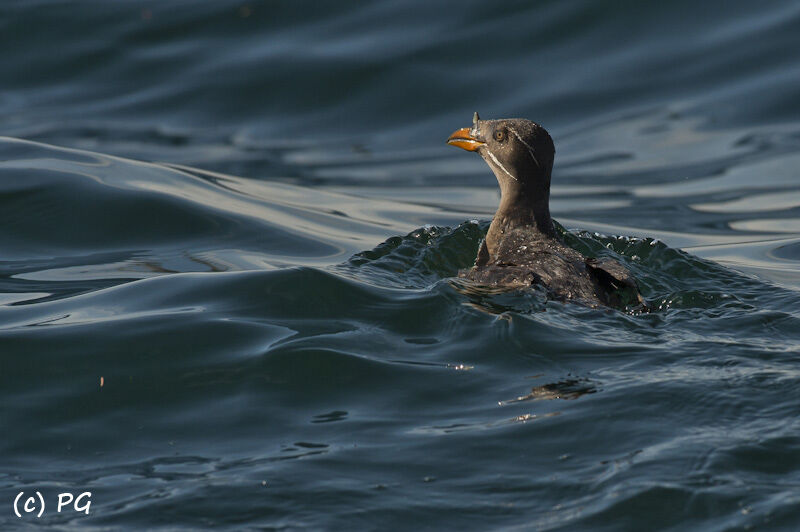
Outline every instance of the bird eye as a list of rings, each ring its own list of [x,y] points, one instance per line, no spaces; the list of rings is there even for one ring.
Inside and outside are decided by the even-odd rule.
[[[494,139],[499,142],[501,142],[505,140],[506,136],[506,132],[501,129],[499,129],[494,132]]]

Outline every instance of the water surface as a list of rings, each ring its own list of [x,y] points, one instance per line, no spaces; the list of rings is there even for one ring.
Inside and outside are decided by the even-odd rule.
[[[589,2],[464,2],[298,3],[279,5],[255,2],[85,3],[10,1],[0,9],[2,85],[0,100],[0,424],[0,521],[5,529],[40,527],[68,529],[299,529],[794,530],[800,520],[800,371],[797,364],[800,341],[800,105],[798,101],[800,8],[793,2],[727,3],[723,9],[683,1],[661,6],[626,1],[614,9]],[[451,131],[468,124],[474,109],[486,118],[524,115],[547,126],[557,145],[551,208],[567,243],[588,254],[617,258],[634,271],[654,312],[630,313],[551,302],[539,291],[500,293],[478,289],[454,278],[459,268],[469,267],[499,198],[495,181],[481,159],[443,144]],[[15,494],[37,490],[52,504],[42,518],[14,516]],[[90,515],[53,511],[55,496],[64,491],[93,492]]]

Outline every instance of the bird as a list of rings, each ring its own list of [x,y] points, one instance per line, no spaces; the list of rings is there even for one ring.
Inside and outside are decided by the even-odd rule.
[[[595,307],[612,307],[647,306],[635,278],[627,268],[615,259],[588,257],[563,243],[550,216],[549,204],[551,177],[555,154],[555,146],[549,133],[539,124],[523,118],[482,120],[475,111],[472,126],[456,130],[447,140],[448,144],[479,154],[493,172],[500,187],[501,199],[485,237],[479,247],[474,267],[459,272],[459,277],[479,284],[497,288],[514,289],[536,286],[543,287],[550,298]]]

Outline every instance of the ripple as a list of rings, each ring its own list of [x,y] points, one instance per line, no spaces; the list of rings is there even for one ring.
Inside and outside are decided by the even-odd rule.
[[[722,11],[682,1],[617,9],[586,1],[538,3],[426,2],[271,4],[226,0],[187,6],[179,4],[8,2],[0,19],[3,76],[0,111],[0,203],[0,397],[4,406],[0,498],[11,501],[20,490],[94,493],[91,515],[51,513],[41,523],[51,528],[332,529],[412,528],[421,522],[433,529],[676,529],[796,528],[800,311],[797,174],[800,139],[796,2],[728,2]],[[453,128],[467,125],[476,108],[485,117],[524,116],[544,123],[557,145],[551,205],[564,239],[583,253],[622,260],[634,273],[657,311],[631,314],[550,302],[541,291],[486,291],[453,278],[458,269],[470,266],[498,201],[497,181],[479,157],[454,152],[443,142]],[[6,512],[0,525],[21,526]]]
[[[756,194],[747,197],[725,202],[709,203],[691,205],[697,211],[707,212],[738,213],[751,212],[766,212],[786,210],[800,206],[800,192],[796,191],[790,191],[781,193],[765,194]]]

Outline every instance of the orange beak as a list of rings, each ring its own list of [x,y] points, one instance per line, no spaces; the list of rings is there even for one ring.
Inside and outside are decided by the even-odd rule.
[[[447,143],[454,146],[461,148],[468,151],[477,151],[481,146],[485,144],[484,142],[480,141],[471,135],[471,128],[461,128],[456,131],[448,138]]]

